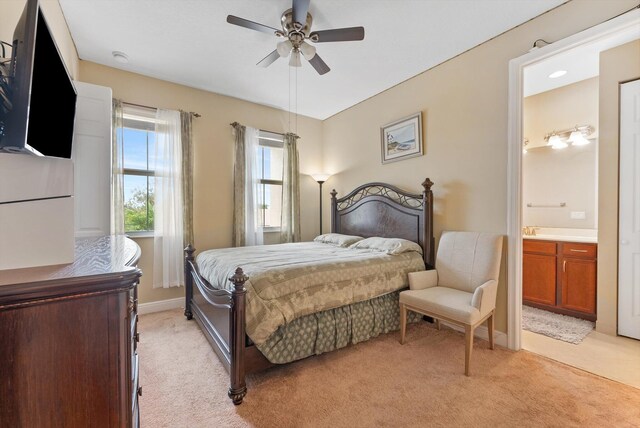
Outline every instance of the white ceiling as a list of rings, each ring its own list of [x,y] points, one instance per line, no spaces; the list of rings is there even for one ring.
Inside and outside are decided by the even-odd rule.
[[[599,75],[599,57],[601,52],[631,41],[640,38],[640,28],[631,28],[618,32],[606,38],[566,51],[534,64],[524,69],[524,97],[529,96],[554,89],[597,76]],[[557,78],[548,78],[550,74],[559,70],[566,70],[566,74]]]
[[[278,28],[281,13],[292,5],[290,0],[59,0],[81,59],[90,61],[282,109],[289,110],[289,68],[287,61],[280,59],[266,69],[256,66],[257,62],[274,49],[278,39],[274,36],[227,24],[226,15],[231,14]],[[319,76],[305,60],[298,72],[298,113],[320,119],[324,119],[465,51],[564,2],[564,0],[353,0],[312,0],[309,11],[314,19],[312,30],[357,26],[365,26],[365,41],[317,44],[318,53],[332,69],[327,75]],[[130,62],[123,65],[114,61],[111,51],[123,51],[129,56]],[[291,68],[292,80],[296,69]]]

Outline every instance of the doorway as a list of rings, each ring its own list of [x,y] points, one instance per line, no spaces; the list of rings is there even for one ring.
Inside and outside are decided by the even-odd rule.
[[[563,113],[561,98],[534,114],[534,119],[527,118],[527,107],[534,111],[537,100],[526,98],[541,94],[538,98],[553,99],[552,95],[564,92],[565,98],[571,100],[570,91],[583,96],[595,87],[596,103],[601,107],[611,91],[601,89],[598,59],[612,56],[603,54],[638,39],[640,12],[636,10],[575,35],[531,52],[510,62],[509,229],[509,291],[508,336],[509,348],[517,350],[523,348],[606,377],[640,387],[640,374],[632,368],[640,366],[640,342],[617,336],[618,259],[617,210],[617,145],[613,161],[608,147],[598,149],[600,125],[606,117],[596,110],[596,117],[582,114],[582,118],[565,118],[568,123],[531,124],[556,107],[553,119],[560,119]],[[597,330],[587,332],[578,345],[541,334],[522,330],[523,299],[527,307],[594,323]],[[573,63],[587,61],[588,57],[596,57],[595,73],[579,75],[566,69]],[[526,77],[535,73],[541,70],[538,82],[542,87],[532,91]],[[564,110],[577,111],[592,101],[574,100]],[[590,180],[585,169],[589,164],[596,175],[605,172],[599,179]],[[574,73],[573,81],[560,82],[557,78]],[[553,74],[560,74],[552,84],[539,80],[554,79]],[[544,131],[528,132],[536,126]],[[579,69],[583,72],[589,68],[585,64]],[[608,179],[615,173],[615,183]],[[603,182],[609,188],[599,188]]]

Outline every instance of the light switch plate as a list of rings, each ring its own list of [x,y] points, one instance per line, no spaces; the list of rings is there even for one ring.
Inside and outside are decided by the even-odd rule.
[[[586,213],[583,211],[571,211],[570,214],[570,218],[573,219],[577,219],[582,220],[586,219]]]

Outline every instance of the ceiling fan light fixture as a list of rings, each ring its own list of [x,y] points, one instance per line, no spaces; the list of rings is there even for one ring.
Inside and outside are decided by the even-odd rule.
[[[277,46],[277,51],[280,56],[284,58],[289,56],[290,53],[293,48],[293,45],[291,41],[287,39],[287,40],[278,43]]]
[[[300,56],[300,52],[298,49],[294,49],[291,53],[290,62],[289,60],[289,65],[295,67],[300,67],[302,66]]]
[[[316,52],[316,48],[313,46],[305,42],[303,42],[300,46],[300,51],[307,60],[310,60],[315,56]]]

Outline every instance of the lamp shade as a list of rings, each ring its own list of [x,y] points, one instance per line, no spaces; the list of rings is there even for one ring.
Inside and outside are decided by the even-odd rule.
[[[285,57],[289,56],[290,53],[293,47],[293,45],[291,41],[287,39],[287,40],[281,42],[277,44],[277,51],[280,56],[284,58]]]
[[[315,56],[316,52],[316,48],[313,46],[305,42],[302,42],[300,46],[300,50],[304,57],[308,60],[310,60]]]
[[[295,67],[300,67],[302,66],[300,57],[300,53],[298,49],[293,49],[291,53],[290,62],[289,60],[289,65]]]
[[[589,140],[586,139],[581,131],[573,131],[570,136],[568,140],[572,142],[572,145],[579,146],[585,145],[589,144]]]
[[[552,149],[563,149],[567,147],[569,147],[568,146],[567,142],[561,140],[557,140],[559,141],[551,145]]]
[[[314,174],[311,174],[312,177],[315,181],[320,182],[324,182],[332,175],[325,173],[318,173]]]
[[[559,136],[555,134],[553,135],[551,135],[548,139],[548,144],[546,145],[552,146],[557,145],[561,140]]]

